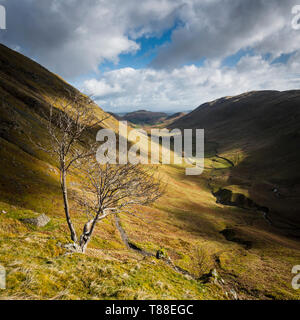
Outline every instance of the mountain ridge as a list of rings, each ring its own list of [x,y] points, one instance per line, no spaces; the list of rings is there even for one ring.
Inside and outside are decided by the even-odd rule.
[[[296,230],[300,222],[300,217],[297,209],[300,205],[300,175],[297,169],[300,162],[300,154],[298,146],[300,142],[300,90],[277,91],[270,90],[266,91],[253,91],[232,97],[224,97],[201,105],[191,113],[171,124],[169,128],[205,128],[206,149],[213,154],[220,153],[232,159],[240,157],[235,166],[228,175],[228,182],[223,184],[245,186],[246,191],[251,193],[254,200],[262,205],[270,208],[275,224],[286,228],[291,222]],[[275,196],[271,189],[281,189],[281,197]]]

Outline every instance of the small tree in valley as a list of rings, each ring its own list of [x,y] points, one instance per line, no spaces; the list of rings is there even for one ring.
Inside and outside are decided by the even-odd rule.
[[[101,165],[97,162],[87,163],[87,167],[84,171],[86,184],[83,187],[83,195],[77,200],[86,213],[88,222],[85,225],[79,242],[80,250],[84,252],[93,234],[96,224],[111,214],[115,214],[121,212],[129,212],[133,206],[140,205],[147,205],[153,203],[163,194],[164,190],[162,183],[155,177],[153,172],[150,168],[146,169],[145,166],[128,164],[124,165]]]

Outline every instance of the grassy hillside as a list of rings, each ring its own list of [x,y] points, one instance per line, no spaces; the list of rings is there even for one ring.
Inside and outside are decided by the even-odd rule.
[[[299,292],[291,288],[291,268],[300,261],[299,242],[280,234],[264,218],[260,212],[218,204],[210,189],[211,176],[217,172],[232,170],[228,161],[208,155],[204,174],[199,177],[186,177],[183,166],[159,166],[158,170],[168,186],[166,195],[151,207],[138,207],[136,217],[123,213],[119,215],[120,226],[136,250],[127,247],[113,217],[99,223],[86,254],[68,254],[62,246],[70,241],[65,221],[58,178],[57,163],[45,154],[36,150],[27,138],[29,131],[35,139],[47,142],[41,110],[49,107],[47,102],[57,99],[66,99],[65,91],[75,90],[60,78],[22,55],[0,46],[0,90],[2,95],[0,122],[0,262],[7,270],[7,290],[0,290],[0,298],[5,299],[232,299],[300,299]],[[80,214],[73,200],[80,187],[80,179],[74,171],[69,178],[71,201],[71,213],[78,231],[86,218]],[[45,212],[52,220],[46,227],[39,228],[23,223],[21,219],[35,216]],[[209,278],[207,282],[203,276],[212,269],[217,269],[218,276]],[[114,119],[109,119],[103,125],[115,129],[119,123]],[[166,259],[155,259],[157,249],[165,252]],[[105,114],[95,105],[95,117],[100,118]],[[141,255],[141,249],[150,254]]]
[[[269,209],[268,217],[279,229],[290,235],[300,236],[300,216],[299,212],[300,204],[300,175],[299,171],[300,155],[299,147],[300,141],[300,90],[283,92],[273,91],[250,92],[234,97],[227,97],[202,105],[191,113],[173,123],[171,127],[188,128],[204,128],[206,137],[206,153],[212,155],[219,154],[230,160],[235,166],[225,171],[215,172],[215,187],[223,187],[246,195],[255,202]]]
[[[48,103],[55,100],[59,102],[67,98],[67,93],[75,90],[63,80],[29,59],[1,45],[0,50],[1,67],[0,72],[1,109],[0,124],[0,168],[0,262],[7,270],[7,290],[0,292],[0,297],[7,299],[22,298],[63,299],[110,299],[127,298],[132,299],[161,298],[199,298],[203,296],[202,285],[181,275],[154,258],[144,259],[140,255],[128,250],[123,242],[112,218],[100,224],[90,245],[87,255],[66,255],[61,245],[70,241],[64,215],[59,183],[59,174],[56,161],[34,147],[27,137],[29,135],[47,145],[47,136],[45,130],[45,121],[41,113],[49,107]],[[69,177],[71,212],[77,230],[83,226],[85,219],[78,211],[73,200],[80,185],[80,178],[74,173]],[[22,223],[21,219],[35,216],[44,212],[51,218],[51,222],[47,227],[38,229]],[[104,122],[105,127],[116,129],[118,123],[113,117]],[[106,115],[98,106],[94,105],[95,118],[100,119]],[[95,132],[89,133],[95,136]]]

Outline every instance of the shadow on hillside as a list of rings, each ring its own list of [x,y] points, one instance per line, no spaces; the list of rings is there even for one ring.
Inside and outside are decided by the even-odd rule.
[[[195,183],[203,189],[212,193],[210,185],[212,179],[219,179],[220,181],[219,190],[232,185],[240,187],[248,194],[247,199],[247,203],[256,204],[256,208],[239,208],[240,215],[252,214],[254,217],[259,215],[263,216],[270,226],[272,232],[277,233],[279,232],[292,238],[300,236],[300,219],[299,215],[300,199],[300,190],[299,179],[292,173],[300,161],[299,152],[292,150],[281,150],[281,154],[272,150],[266,148],[257,153],[258,150],[248,152],[246,157],[234,167],[215,170],[213,172],[213,178],[209,175],[210,170],[206,168],[202,176],[186,176],[183,170],[179,171],[177,170],[175,174],[179,180]],[[207,222],[201,214],[188,214],[187,212],[186,216],[176,214],[176,218],[182,220],[186,223],[190,222],[189,229],[193,232],[200,228],[196,227],[202,223],[206,226]],[[230,220],[236,218],[235,213],[237,209],[238,205],[229,205],[219,210],[219,214],[230,223]],[[288,153],[290,166],[281,166],[282,162],[287,160],[286,155],[282,160],[282,153]],[[210,225],[208,224],[208,228],[214,230],[212,234],[217,231],[214,224]],[[185,204],[185,208],[190,208],[187,210],[195,210],[192,205]],[[214,158],[211,151],[207,154],[207,158]],[[224,211],[231,212],[227,217],[224,217]],[[279,188],[279,184],[281,186],[280,191],[276,193],[273,191]],[[269,208],[265,210],[259,210],[259,208]],[[200,210],[207,210],[207,207]],[[278,160],[275,155],[279,156]]]
[[[268,148],[249,153],[247,157],[235,167],[231,169],[228,178],[227,185],[236,185],[240,186],[247,191],[250,199],[261,206],[269,208],[268,212],[264,215],[269,224],[274,227],[276,232],[279,231],[287,236],[296,237],[300,237],[300,218],[299,214],[300,202],[300,186],[299,181],[300,177],[297,168],[300,162],[299,152],[295,152],[295,150],[277,150],[273,148]],[[284,164],[282,163],[289,163],[288,166]]]

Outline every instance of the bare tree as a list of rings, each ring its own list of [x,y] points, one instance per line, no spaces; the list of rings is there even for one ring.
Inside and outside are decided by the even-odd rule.
[[[109,116],[98,119],[95,116],[94,102],[89,98],[79,93],[72,93],[68,92],[64,100],[55,100],[51,102],[47,112],[42,111],[42,116],[46,121],[46,126],[48,138],[47,146],[40,142],[34,142],[37,147],[53,156],[58,161],[60,173],[60,182],[63,198],[65,215],[72,239],[76,244],[77,240],[77,235],[73,224],[70,215],[68,196],[67,177],[68,172],[77,162],[95,155],[97,146],[95,139],[93,140],[89,133],[93,129],[97,128],[101,123],[109,117]]]
[[[76,200],[85,211],[88,220],[83,229],[79,242],[79,248],[81,252],[85,252],[87,246],[92,236],[96,224],[111,214],[116,214],[120,212],[125,212],[130,213],[134,205],[144,205],[152,203],[158,199],[164,193],[164,187],[160,180],[154,176],[154,171],[149,168],[146,169],[145,166],[128,164],[124,165],[109,165],[111,164],[101,165],[96,162],[93,163],[89,162],[83,171],[87,178],[83,189],[84,195]]]

